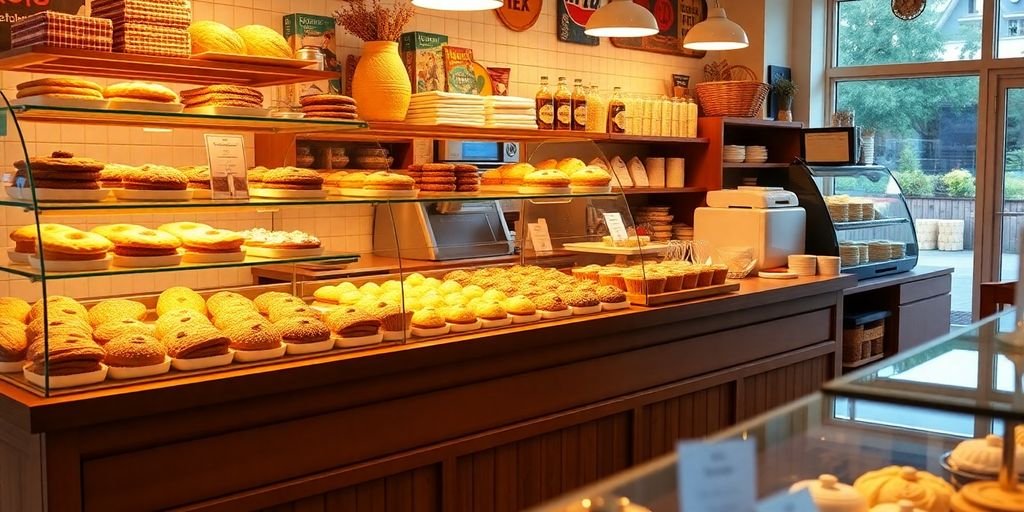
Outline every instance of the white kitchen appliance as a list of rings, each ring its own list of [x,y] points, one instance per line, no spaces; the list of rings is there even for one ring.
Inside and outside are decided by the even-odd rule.
[[[777,187],[742,187],[734,190],[708,191],[706,202],[712,206],[696,208],[694,218],[694,239],[707,241],[712,248],[727,247],[750,247],[757,261],[755,270],[785,266],[789,255],[805,253],[806,211],[798,205],[795,194]]]

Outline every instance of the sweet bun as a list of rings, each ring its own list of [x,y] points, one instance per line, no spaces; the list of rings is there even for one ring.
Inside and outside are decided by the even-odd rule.
[[[282,35],[270,28],[260,25],[248,25],[234,29],[244,42],[246,48],[246,52],[250,55],[285,58],[289,59],[293,57],[292,49]]]
[[[305,304],[302,300],[288,293],[280,292],[266,292],[255,297],[253,301],[259,313],[264,314],[268,314],[272,306],[280,302],[291,304]]]
[[[147,316],[147,307],[142,303],[135,301],[123,299],[112,299],[103,301],[93,306],[89,311],[89,321],[93,327],[112,321],[128,319],[137,320],[141,321]]]
[[[210,357],[229,353],[230,339],[211,325],[198,324],[179,327],[160,338],[167,349],[168,355],[177,359],[192,359]]]
[[[554,169],[558,169],[558,160],[552,159],[546,159],[534,164],[535,170]]]
[[[28,321],[29,313],[32,307],[25,300],[15,297],[0,297],[0,318],[9,318],[24,324]]]
[[[133,319],[122,319],[104,323],[96,327],[93,332],[93,337],[96,342],[102,345],[119,336],[130,334],[140,334],[144,335],[155,336],[157,327],[153,324],[149,324]]]
[[[321,321],[317,319],[308,317],[288,317],[274,323],[274,327],[284,342],[292,344],[312,343],[325,341],[330,338],[331,332],[329,328]]]
[[[161,338],[174,331],[183,327],[200,326],[213,326],[205,315],[190,309],[180,309],[167,312],[159,317],[156,323],[155,336]]]
[[[281,337],[271,323],[261,319],[259,320],[248,320],[240,322],[236,322],[234,326],[224,330],[224,334],[231,340],[230,347],[238,350],[249,351],[274,349],[281,346]]]
[[[245,42],[240,35],[227,26],[217,22],[206,20],[192,22],[188,29],[191,38],[192,54],[211,52],[233,54],[247,54]]]
[[[570,176],[575,172],[587,166],[581,159],[569,157],[571,158],[564,158],[558,161],[556,168]]]
[[[251,300],[240,294],[228,291],[222,291],[214,294],[208,298],[206,303],[209,313],[215,316],[219,314],[219,310],[229,305],[245,305],[251,307],[254,311],[258,311],[257,307]]]
[[[90,339],[75,335],[52,334],[47,344],[41,343],[32,344],[28,349],[27,357],[31,362],[28,370],[39,375],[46,374],[53,376],[72,375],[97,371],[101,369],[100,363],[105,355],[104,349]]]
[[[45,304],[47,309],[52,313],[59,310],[65,311],[70,310],[72,315],[79,316],[84,320],[88,320],[88,313],[85,307],[72,298],[59,295],[48,296]],[[28,317],[29,321],[34,320],[43,316],[44,303],[40,300],[33,304],[29,312]]]
[[[159,296],[156,309],[157,314],[160,316],[170,311],[180,309],[188,309],[199,313],[205,316],[207,313],[206,301],[197,293],[188,287],[176,286],[164,290]]]
[[[107,365],[117,367],[136,367],[151,366],[164,363],[167,353],[166,347],[153,336],[142,334],[126,334],[117,337],[110,341],[103,347],[106,353],[104,361]]]
[[[22,323],[16,320],[4,317],[0,317],[0,362],[13,362],[25,359],[27,345],[26,326]]]

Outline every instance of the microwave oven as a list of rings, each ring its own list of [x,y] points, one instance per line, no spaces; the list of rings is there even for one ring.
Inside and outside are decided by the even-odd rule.
[[[464,163],[487,167],[497,166],[502,164],[520,162],[520,144],[512,142],[476,141],[460,140],[441,140],[435,142],[435,158],[436,162],[455,163]]]

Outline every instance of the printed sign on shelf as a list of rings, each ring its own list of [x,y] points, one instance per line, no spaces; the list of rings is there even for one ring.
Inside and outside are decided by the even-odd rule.
[[[553,248],[547,224],[545,218],[539,218],[537,223],[528,223],[530,239],[532,243],[535,253],[540,254],[550,254]]]
[[[212,195],[212,199],[243,199],[249,197],[247,182],[247,168],[244,150],[244,137],[240,135],[205,134],[205,139],[210,170]]]
[[[626,240],[629,236],[622,217],[621,213],[615,212],[607,212],[603,214],[605,219],[606,224],[609,230],[609,234],[613,241],[617,242]]]
[[[754,512],[756,504],[755,479],[756,458],[754,441],[731,440],[722,442],[684,441],[677,444],[677,485],[679,501],[682,512]]]
[[[599,45],[599,38],[584,34],[585,27],[591,16],[601,5],[601,0],[556,0],[557,4],[556,29],[558,40],[578,44],[594,46]]]

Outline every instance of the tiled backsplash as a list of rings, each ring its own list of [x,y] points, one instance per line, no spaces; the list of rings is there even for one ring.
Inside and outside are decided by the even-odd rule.
[[[556,1],[547,1],[536,25],[526,33],[508,30],[492,12],[458,13],[418,10],[408,29],[448,34],[450,44],[472,48],[478,61],[485,65],[511,67],[510,95],[533,96],[540,76],[579,78],[607,89],[618,85],[627,91],[657,94],[667,93],[672,73],[698,75],[702,61],[617,48],[605,39],[596,47],[558,42],[555,35]],[[27,124],[23,127],[29,155],[42,155],[60,149],[103,161],[137,165],[155,163],[178,166],[206,163],[202,131],[185,129],[154,133],[137,127],[98,127],[77,125]],[[199,221],[227,229],[258,227],[281,229],[302,229],[320,237],[329,250],[368,252],[372,245],[372,208],[368,206],[337,206],[324,208],[300,207],[283,208],[275,215],[248,210],[224,213],[48,217],[44,221],[70,224],[83,229],[109,223],[128,222],[153,226],[172,221]],[[211,288],[251,284],[252,278],[248,268],[50,281],[49,292],[81,297],[93,297],[157,291],[178,284],[199,288]],[[342,0],[197,0],[193,2],[195,19],[211,19],[233,27],[256,23],[281,30],[282,16],[289,13],[332,14]],[[32,300],[40,295],[40,286],[6,274],[0,276],[0,295],[14,294]],[[24,154],[13,129],[0,148],[0,161],[6,170]],[[0,208],[0,221],[8,232],[33,221],[31,215],[9,208]],[[1,72],[0,86],[11,99],[18,83],[43,76],[17,72]],[[338,58],[359,53],[362,43],[338,27]],[[254,154],[253,137],[246,135],[246,152],[251,166]],[[268,89],[264,91],[271,99],[277,90]],[[178,90],[190,87],[168,84]]]

